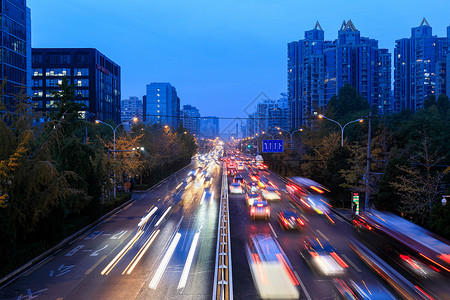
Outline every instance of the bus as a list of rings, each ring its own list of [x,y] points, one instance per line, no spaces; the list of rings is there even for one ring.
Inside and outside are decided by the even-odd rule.
[[[391,213],[378,211],[374,209],[370,209],[355,216],[353,220],[353,224],[360,237],[360,240],[379,254],[384,260],[408,279],[430,295],[430,299],[450,299],[450,287],[448,283],[450,282],[450,242],[415,224],[401,217]]]

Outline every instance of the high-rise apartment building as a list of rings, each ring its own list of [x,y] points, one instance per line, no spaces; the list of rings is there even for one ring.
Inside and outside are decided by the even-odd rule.
[[[219,132],[219,121],[218,117],[208,116],[210,117],[202,117],[200,120],[200,133],[203,137],[215,139],[218,136]]]
[[[198,109],[196,107],[189,105],[184,105],[180,115],[183,126],[186,130],[192,134],[199,134],[200,132],[200,118],[201,116]]]
[[[22,85],[25,89],[25,93],[30,93],[31,79],[29,75],[31,68],[31,11],[26,5],[26,0],[2,0],[0,9],[1,23],[0,31],[2,36],[1,43],[2,53],[0,63],[1,80],[6,80],[6,85],[3,91],[6,102],[9,107],[13,107],[14,103],[11,102],[14,96],[18,94]]]
[[[96,49],[90,48],[32,48],[33,88],[33,100],[35,104],[35,109],[45,113],[54,109],[56,101],[53,92],[59,90],[58,86],[62,83],[62,78],[67,77],[69,84],[75,85],[75,98],[74,100],[85,105],[87,110],[81,113],[89,119],[112,120],[117,124],[120,124],[121,116],[120,102],[121,94],[121,67]]]
[[[396,40],[394,55],[394,111],[400,111],[406,109],[416,111],[423,106],[424,99],[430,95],[449,94],[448,87],[447,73],[448,59],[448,48],[450,32],[450,25],[447,29],[447,37],[441,38],[432,35],[432,28],[424,17],[419,26],[411,29],[411,37]]]
[[[129,99],[125,99],[121,100],[121,120],[122,122],[131,120],[136,117],[138,118],[141,123],[143,120],[143,102],[137,97],[132,96],[134,97],[129,97]]]
[[[146,92],[144,107],[145,121],[149,123],[157,123],[163,125],[168,125],[176,129],[180,123],[180,100],[177,94],[176,88],[169,83],[152,83],[147,85],[147,94]]]
[[[288,43],[288,97],[292,112],[292,128],[298,128],[302,125],[309,125],[312,113],[319,109],[325,109],[328,102],[345,84],[349,84],[357,90],[369,103],[371,107],[376,109],[381,113],[386,112],[384,107],[389,107],[390,95],[390,84],[380,84],[390,81],[390,74],[386,69],[390,63],[390,56],[387,49],[379,49],[377,40],[362,37],[350,19],[348,23],[344,21],[338,33],[338,39],[334,41],[324,41],[324,32],[318,22],[312,30],[306,31],[303,40]]]

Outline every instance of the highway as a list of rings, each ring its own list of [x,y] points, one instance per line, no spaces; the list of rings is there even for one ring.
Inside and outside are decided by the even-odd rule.
[[[277,221],[277,212],[284,208],[292,208],[298,210],[292,203],[284,188],[284,182],[271,172],[264,171],[264,176],[279,187],[281,192],[281,201],[274,201],[270,202],[271,215],[270,220],[250,220],[249,211],[245,201],[244,195],[234,194],[229,197],[230,206],[231,240],[232,244],[233,270],[240,270],[233,273],[234,291],[234,299],[254,299],[259,297],[253,282],[245,253],[245,246],[251,234],[262,233],[274,236],[286,254],[292,265],[294,273],[299,282],[298,288],[301,299],[334,299],[331,278],[327,278],[313,272],[306,264],[300,255],[299,250],[306,236],[317,236],[322,237],[330,242],[349,266],[349,272],[347,277],[357,281],[362,279],[366,282],[371,282],[382,285],[381,281],[357,256],[348,243],[349,237],[355,236],[353,228],[341,218],[335,217],[335,225],[329,224],[323,215],[301,214],[306,221],[306,228],[302,231],[283,231]],[[250,180],[247,172],[241,172],[245,180]]]
[[[204,189],[200,181],[194,180],[188,184],[184,182],[189,171],[198,169],[197,161],[159,186],[145,193],[135,193],[133,202],[76,240],[68,247],[59,251],[15,280],[0,291],[0,299],[165,299],[169,298],[190,299],[210,299],[212,295],[216,243],[218,206],[217,199],[220,195],[220,166],[212,162],[210,172],[213,182],[210,188],[214,193],[214,200],[202,199]],[[178,192],[181,197],[180,203],[175,199]]]

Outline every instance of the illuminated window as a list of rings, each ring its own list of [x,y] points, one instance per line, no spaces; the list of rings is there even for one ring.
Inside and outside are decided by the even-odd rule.
[[[157,113],[160,113],[160,110],[157,110]]]
[[[158,98],[160,95],[161,94],[157,94]]]

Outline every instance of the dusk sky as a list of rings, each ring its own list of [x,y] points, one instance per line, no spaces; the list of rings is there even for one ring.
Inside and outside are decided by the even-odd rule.
[[[410,37],[411,27],[417,27],[425,16],[433,30],[433,35],[446,36],[446,27],[450,25],[450,0],[437,0],[430,2],[419,0],[325,0],[321,1],[291,0],[268,1],[264,0],[219,1],[175,0],[158,1],[148,0],[79,0],[75,1],[59,0],[28,0],[27,4],[32,10],[32,47],[83,47],[96,48],[121,66],[122,99],[137,95],[142,100],[147,84],[153,82],[169,82],[176,87],[182,105],[190,104],[198,108],[202,116],[235,117],[246,117],[244,109],[262,92],[274,99],[287,90],[287,43],[303,38],[305,30],[312,29],[317,21],[322,25],[326,40],[334,40],[343,20],[351,20],[363,36],[379,40],[379,48],[388,48],[392,54],[396,38]],[[222,130],[229,121],[220,121]]]

